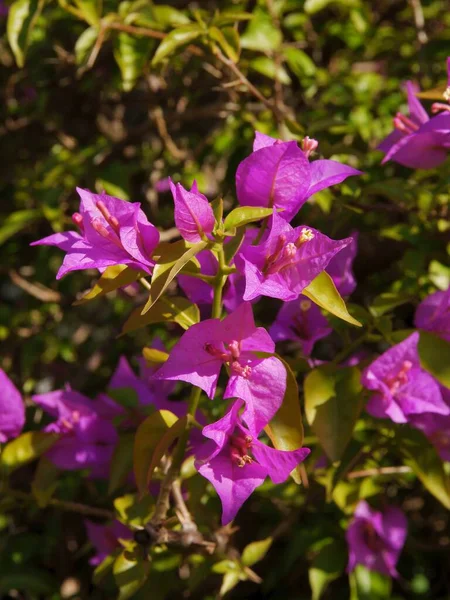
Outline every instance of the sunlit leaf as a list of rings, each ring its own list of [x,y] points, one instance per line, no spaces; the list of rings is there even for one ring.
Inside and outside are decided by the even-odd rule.
[[[161,62],[164,59],[175,53],[178,49],[195,40],[203,34],[204,34],[204,30],[198,23],[178,27],[170,32],[162,41],[155,52],[152,62],[154,66]]]
[[[143,586],[148,576],[150,569],[150,562],[142,560],[130,560],[124,551],[115,560],[113,568],[113,572],[116,584],[119,589],[119,593],[118,600],[127,600],[133,597],[138,590]]]
[[[331,277],[324,271],[323,271],[304,289],[302,293],[319,306],[338,317],[349,323],[361,327],[361,323],[351,316],[347,309],[344,301],[337,290]]]
[[[160,260],[166,262],[159,262],[155,265],[151,282],[151,288],[149,298],[142,311],[144,315],[156,302],[164,292],[179,272],[201,251],[206,248],[208,242],[201,241],[188,249],[177,259],[173,261],[171,256],[166,254],[162,255]],[[177,249],[181,247],[178,244]],[[174,244],[170,246],[176,246]]]
[[[59,438],[58,434],[39,431],[25,432],[5,445],[0,455],[0,466],[9,471],[14,470],[38,458],[44,453],[52,447]]]
[[[75,0],[75,3],[78,9],[85,19],[90,25],[96,25],[100,22],[102,0]]]
[[[320,548],[318,554],[314,557],[309,570],[309,580],[312,592],[311,600],[319,600],[331,582],[339,577],[343,572],[345,568],[347,560],[346,550],[342,543],[338,541],[331,541]]]
[[[313,370],[306,376],[304,384],[305,404],[305,412],[307,420],[330,460],[335,461],[339,460],[351,438],[354,427],[362,408],[360,373],[359,369],[355,367],[338,368],[330,365],[324,365]]]
[[[411,468],[429,492],[435,496],[446,508],[450,510],[450,479],[444,469],[443,463],[434,447],[419,430],[402,427],[398,434],[400,449],[404,457],[405,464]]]
[[[287,375],[285,395],[282,404],[277,412],[265,429],[275,448],[279,450],[288,451],[294,450],[302,447],[303,441],[303,427],[298,388],[297,382],[294,374],[286,361],[279,356],[275,355],[285,366]],[[297,468],[292,474],[295,481],[300,484],[300,476]]]
[[[270,536],[268,538],[250,543],[243,550],[241,558],[242,562],[245,566],[251,566],[263,559],[269,550],[272,544],[273,540]]]
[[[149,468],[152,463],[154,452],[163,437],[179,418],[168,410],[161,410],[155,412],[145,419],[138,428],[136,432],[134,447],[134,456],[133,465],[137,488],[141,494],[146,493],[148,486],[148,476]]]
[[[187,417],[184,417],[174,422],[174,424],[164,433],[159,441],[155,446],[150,464],[148,468],[147,477],[147,485],[149,484],[155,469],[159,464],[164,455],[173,443],[182,433],[185,430],[187,422]]]
[[[225,219],[224,224],[224,228],[225,232],[229,231],[232,232],[235,228],[244,226],[250,223],[258,221],[271,215],[273,212],[273,208],[263,208],[257,207],[243,206],[236,208],[229,213]]]
[[[183,297],[163,296],[144,314],[142,314],[143,306],[137,307],[130,315],[123,325],[122,330],[123,334],[139,329],[151,324],[162,322],[177,322],[183,329],[187,329],[200,321],[200,314],[198,306],[192,303],[187,299]]]
[[[42,214],[40,210],[28,209],[30,210],[22,210],[14,212],[2,220],[0,227],[0,245],[2,244],[17,233],[41,217]]]
[[[24,66],[26,52],[29,45],[31,33],[44,6],[46,0],[16,0],[10,7],[8,15],[7,28],[7,36],[17,64],[20,68]]]
[[[43,508],[47,506],[57,487],[60,474],[60,470],[49,460],[45,456],[41,456],[32,480],[31,489],[34,497],[39,507]]]
[[[91,290],[85,294],[82,298],[73,303],[76,306],[81,305],[92,300],[105,295],[119,288],[129,285],[146,274],[132,269],[125,265],[115,265],[107,268],[103,273],[100,278]]]

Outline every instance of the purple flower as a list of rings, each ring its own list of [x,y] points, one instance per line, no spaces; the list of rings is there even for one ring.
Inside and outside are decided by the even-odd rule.
[[[421,302],[417,308],[415,315],[415,326],[421,329],[433,332],[449,342],[450,342],[450,288],[445,291],[438,291],[430,295]]]
[[[108,389],[113,390],[129,388],[135,391],[140,406],[154,406],[156,410],[169,410],[179,416],[183,416],[187,410],[186,404],[181,402],[168,401],[167,397],[173,390],[174,384],[171,382],[155,380],[153,376],[156,370],[147,366],[145,359],[138,359],[140,370],[139,376],[137,376],[126,359],[123,355],[119,360],[117,367],[108,385]],[[157,337],[153,342],[152,347],[165,350],[163,343]]]
[[[284,303],[279,311],[275,320],[269,331],[270,335],[275,342],[289,340],[300,343],[302,352],[305,356],[309,356],[316,341],[329,335],[332,331],[327,320],[323,315],[319,307],[304,296],[301,296],[296,300]]]
[[[356,282],[352,268],[355,257],[357,253],[357,247],[358,233],[354,232],[351,236],[351,242],[334,257],[330,261],[326,269],[327,273],[331,276],[337,289],[342,296],[348,296],[352,294],[356,287]]]
[[[70,271],[93,268],[104,269],[110,266],[123,264],[135,269],[151,273],[154,262],[151,260],[151,256],[159,241],[159,232],[147,219],[140,207],[140,203],[130,203],[104,194],[95,194],[77,187],[81,199],[80,212],[73,215],[72,219],[79,228],[81,233],[73,232],[57,233],[30,244],[57,246],[67,253],[57,275],[57,280]]]
[[[88,539],[94,547],[96,554],[88,561],[92,566],[96,566],[102,563],[106,557],[114,553],[117,549],[122,547],[118,538],[126,540],[131,539],[132,535],[129,529],[118,520],[114,521],[108,525],[100,525],[86,519],[84,521],[87,532]]]
[[[208,234],[212,233],[215,223],[215,219],[213,211],[207,199],[203,194],[199,193],[195,180],[190,191],[185,190],[180,183],[174,184],[170,179],[170,187],[173,196],[175,208],[175,223],[185,241],[196,243],[201,241]]]
[[[354,514],[354,518],[347,529],[346,536],[349,549],[349,561],[347,569],[351,573],[359,563],[370,570],[379,572],[388,576],[397,577],[396,565],[400,554],[404,545],[407,533],[407,521],[405,516],[399,508],[386,506],[381,512],[373,510],[363,499],[358,505]]]
[[[261,295],[277,298],[286,301],[295,300],[307,285],[321,272],[325,269],[332,258],[340,251],[352,242],[352,238],[336,241],[331,239],[314,229],[303,226],[293,228],[275,212],[272,217],[272,226],[266,241],[256,246],[246,246],[236,257],[235,262],[237,267],[245,276],[245,286],[244,300],[249,301]]]
[[[282,403],[286,386],[286,372],[282,362],[275,357],[257,358],[254,352],[274,353],[275,345],[266,330],[255,326],[250,303],[244,303],[222,321],[218,319],[209,319],[192,326],[187,330],[173,348],[167,361],[155,375],[155,379],[184,381],[201,388],[210,398],[214,398],[220,371],[223,365],[227,366],[229,378],[223,398],[242,398],[247,405],[242,417],[256,436],[272,418]]]
[[[0,0],[0,17],[5,17],[8,15],[9,11],[9,7],[6,3],[5,0]]]
[[[411,424],[418,429],[422,431],[429,440],[435,447],[442,460],[450,461],[450,415],[445,416],[433,413],[424,413],[419,415],[414,415],[411,419]],[[440,386],[442,397],[447,406],[450,407],[450,389]]]
[[[310,196],[321,190],[344,181],[348,176],[361,174],[361,172],[335,161],[327,160],[320,160],[309,162],[308,157],[311,151],[317,147],[317,141],[305,138],[303,146],[305,152],[299,148],[296,142],[284,142],[255,131],[255,139],[252,154],[241,162],[236,173],[236,187],[238,200],[241,205],[268,207],[284,209],[280,214],[285,221],[290,221],[297,213]]]
[[[445,111],[431,119],[416,96],[419,89],[413,82],[409,81],[406,84],[409,112],[409,117],[398,112],[394,120],[394,131],[385,138],[377,148],[386,153],[382,163],[392,160],[407,167],[414,168],[430,169],[439,166],[446,158],[447,152],[450,147],[450,114],[448,113],[450,106],[440,103],[433,104],[432,112]]]
[[[394,346],[385,352],[363,371],[362,378],[362,384],[367,388],[374,391],[367,404],[366,410],[373,416],[379,418],[388,418],[397,423],[407,423],[413,415],[418,415],[424,413],[434,413],[442,415],[450,415],[450,409],[444,401],[439,386],[431,375],[426,372],[421,368],[417,349],[419,335],[416,331],[402,342]]]
[[[243,404],[242,400],[237,400],[232,405],[227,413],[219,420],[203,428],[203,436],[209,439],[196,451],[196,461],[195,465],[200,474],[208,480],[214,487],[222,502],[222,524],[226,525],[234,518],[242,505],[257,487],[263,483],[268,475],[275,484],[284,482],[294,468],[306,458],[311,451],[307,448],[302,448],[292,451],[282,451],[266,446],[257,439],[255,435],[244,426],[238,414]]]
[[[60,434],[60,438],[47,453],[48,458],[59,468],[70,470],[89,468],[93,476],[98,477],[107,476],[110,462],[117,439],[117,432],[111,423],[100,415],[96,407],[96,403],[83,395],[67,387],[66,389],[33,396],[33,401],[40,406],[56,420],[45,428],[44,430]]]
[[[22,397],[20,393],[4,371],[0,368],[0,444],[10,439],[17,437],[21,432],[25,422],[25,409]]]

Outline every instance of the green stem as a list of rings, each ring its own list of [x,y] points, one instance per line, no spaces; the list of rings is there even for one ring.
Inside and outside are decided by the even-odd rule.
[[[227,273],[228,267],[225,263],[225,258],[223,249],[221,249],[218,254],[219,264],[218,272],[215,279],[214,288],[214,293],[212,311],[212,318],[220,318],[222,314],[222,304],[223,288],[225,284],[228,274]]]

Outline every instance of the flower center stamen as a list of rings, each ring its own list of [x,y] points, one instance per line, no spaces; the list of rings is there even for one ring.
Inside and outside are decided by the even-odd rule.
[[[407,134],[411,134],[419,129],[419,125],[413,122],[410,118],[405,115],[401,113],[397,113],[394,119],[393,118],[393,123],[394,127],[403,133]]]
[[[246,464],[250,464],[253,462],[253,458],[248,453],[253,441],[252,437],[248,435],[244,436],[239,434],[231,436],[230,441],[230,456],[232,460],[238,467],[243,468]]]
[[[230,367],[231,370],[238,375],[248,379],[252,373],[252,369],[250,365],[243,365],[239,362],[240,354],[240,342],[236,340],[233,340],[226,345],[226,349],[225,351],[214,346],[214,344],[207,342],[204,346],[205,351],[212,356],[219,359]]]
[[[318,145],[318,141],[314,139],[307,136],[302,140],[301,145],[301,147],[307,158],[311,155],[312,151],[313,152],[317,149]]]
[[[408,373],[411,369],[413,365],[411,361],[405,360],[397,374],[387,378],[386,383],[391,393],[395,394],[401,386],[406,384],[408,381]]]

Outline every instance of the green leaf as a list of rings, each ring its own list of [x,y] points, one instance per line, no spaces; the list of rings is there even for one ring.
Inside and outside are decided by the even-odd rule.
[[[138,37],[121,31],[114,39],[114,57],[121,71],[123,89],[127,92],[132,90],[137,81],[142,74],[144,67],[147,63],[150,51],[155,42],[147,37]]]
[[[162,322],[175,322],[186,330],[193,325],[199,322],[200,318],[199,307],[183,297],[168,297],[166,296],[159,299],[151,308],[148,312],[142,314],[144,306],[137,307],[130,315],[122,327],[122,335],[144,327],[151,324]]]
[[[118,600],[127,600],[133,597],[136,592],[143,586],[150,572],[150,562],[141,560],[130,560],[123,551],[115,560],[113,568],[113,572],[116,584],[119,589],[119,595]]]
[[[250,61],[250,67],[254,70],[263,75],[269,78],[274,80],[278,79],[282,84],[287,85],[291,84],[291,79],[289,75],[282,65],[277,64],[275,60],[265,56],[261,56]]]
[[[445,387],[450,388],[450,343],[433,333],[426,331],[420,331],[420,336],[418,348],[421,366],[435,377]]]
[[[390,578],[376,571],[372,571],[361,565],[357,565],[355,569],[350,576],[352,592],[351,596],[351,600],[388,600],[392,599],[391,592],[392,583]]]
[[[353,430],[362,408],[362,387],[360,381],[360,370],[356,367],[337,368],[331,365],[324,365],[313,370],[306,376],[304,384],[305,404],[305,412],[307,420],[330,460],[334,462],[340,459],[352,436]]]
[[[147,474],[147,485],[150,483],[155,469],[159,464],[162,458],[172,444],[182,433],[185,430],[187,422],[187,417],[183,417],[176,421],[162,436],[160,440],[155,446]]]
[[[110,465],[108,489],[108,495],[112,495],[118,489],[125,484],[133,466],[134,433],[122,433],[119,438],[114,450]]]
[[[339,577],[343,572],[346,566],[347,556],[346,550],[342,543],[336,541],[332,541],[321,547],[318,553],[313,560],[309,572],[309,580],[312,592],[311,600],[319,600],[331,582]]]
[[[313,60],[302,50],[298,48],[287,47],[283,49],[283,53],[286,59],[288,66],[297,77],[301,78],[305,76],[314,76],[316,72],[316,66]]]
[[[155,412],[145,419],[138,428],[136,432],[134,447],[134,457],[133,464],[137,488],[142,495],[147,492],[149,478],[148,477],[149,468],[152,463],[154,453],[158,445],[163,437],[178,419],[174,414],[167,410],[161,410]]]
[[[376,317],[381,316],[395,308],[409,302],[414,301],[414,297],[410,294],[404,293],[399,293],[385,292],[376,297],[373,301],[369,308],[370,312]]]
[[[232,232],[235,228],[242,227],[250,223],[255,222],[270,216],[273,212],[273,208],[264,208],[247,206],[243,206],[234,209],[226,216],[224,223],[224,228],[225,232]]]
[[[303,427],[298,388],[297,382],[295,376],[287,362],[283,360],[280,356],[275,355],[285,366],[287,375],[285,396],[281,405],[277,412],[270,422],[265,428],[266,432],[276,449],[286,451],[294,450],[302,447],[303,441]],[[300,484],[300,478],[297,468],[292,474],[295,481]]]
[[[213,26],[209,30],[209,35],[212,40],[218,43],[221,49],[229,59],[236,63],[238,63],[240,51],[240,41],[238,32],[232,27],[225,28],[222,30],[217,27]]]
[[[159,259],[166,262],[159,262],[155,265],[151,282],[150,296],[141,313],[145,314],[156,302],[164,292],[179,272],[201,251],[207,246],[208,242],[203,241],[194,245],[183,253],[174,263],[172,256],[165,254]],[[177,250],[181,247],[178,245]],[[175,244],[170,245],[175,247]]]
[[[220,196],[214,200],[210,203],[210,205],[213,210],[214,216],[216,221],[215,225],[215,229],[220,228],[221,228],[223,215],[223,198]]]
[[[198,24],[197,23],[179,27],[171,31],[162,41],[155,53],[152,61],[152,65],[156,65],[166,58],[173,54],[177,50],[201,36],[204,32],[203,28]]]
[[[250,543],[243,550],[241,559],[244,565],[249,567],[253,565],[264,558],[270,547],[273,541],[272,537],[269,537],[262,540]]]
[[[224,25],[233,24],[236,22],[242,21],[251,20],[253,15],[249,12],[239,11],[228,11],[226,10],[222,12],[215,15],[213,19],[213,24],[220,27]]]
[[[16,0],[9,9],[7,25],[7,37],[16,61],[19,68],[24,66],[26,52],[29,45],[31,33],[44,6],[45,0]]]
[[[55,491],[58,484],[58,479],[60,475],[60,470],[50,461],[43,455],[40,459],[31,484],[31,490],[39,508],[45,508],[48,504]]]
[[[154,17],[156,21],[165,27],[169,26],[174,27],[190,24],[190,19],[181,11],[169,5],[153,5],[151,8]]]
[[[349,323],[360,327],[361,323],[351,316],[348,311],[344,301],[337,290],[331,277],[324,270],[304,289],[302,293],[319,306],[334,315]]]
[[[76,64],[80,66],[86,63],[97,40],[99,33],[98,27],[92,26],[88,28],[80,35],[75,44],[75,54]]]
[[[253,16],[245,32],[241,37],[241,46],[247,49],[260,51],[265,53],[269,51],[278,49],[282,42],[282,35],[280,31],[274,24],[272,19],[268,13],[258,8],[253,11]]]
[[[398,432],[400,450],[404,457],[405,464],[410,467],[428,491],[438,499],[446,508],[450,510],[450,480],[444,469],[443,463],[434,447],[421,432],[415,429],[410,429],[406,427],[402,427]]]
[[[139,499],[137,494],[127,494],[114,500],[114,506],[119,520],[131,528],[142,527],[149,521],[154,511],[154,498],[148,494],[142,498]]]
[[[34,567],[28,563],[25,568],[23,564],[12,567],[6,567],[6,572],[0,572],[0,592],[2,598],[10,598],[9,592],[13,590],[19,590],[25,593],[27,598],[52,598],[57,597],[59,585],[53,576],[46,570]]]
[[[4,219],[3,220],[0,226],[0,246],[11,237],[35,221],[43,215],[40,210],[29,209],[31,210],[23,210],[14,212]]]
[[[85,294],[82,298],[74,302],[74,306],[78,306],[97,298],[105,295],[119,288],[129,285],[146,274],[132,269],[126,265],[115,265],[107,268],[103,273],[100,278],[91,290]]]
[[[37,431],[32,432],[27,432],[21,435],[4,446],[0,456],[0,466],[9,471],[12,471],[38,458],[44,453],[52,447],[59,438],[59,434]]]
[[[98,586],[105,577],[112,571],[113,565],[117,556],[117,553],[110,555],[106,556],[104,560],[95,568],[92,578],[93,583]]]
[[[222,583],[219,594],[219,598],[221,598],[234,588],[238,584],[241,579],[241,574],[237,571],[230,571],[224,575]]]
[[[91,25],[98,25],[100,20],[101,12],[101,0],[75,0],[75,3],[82,14],[85,20]]]

